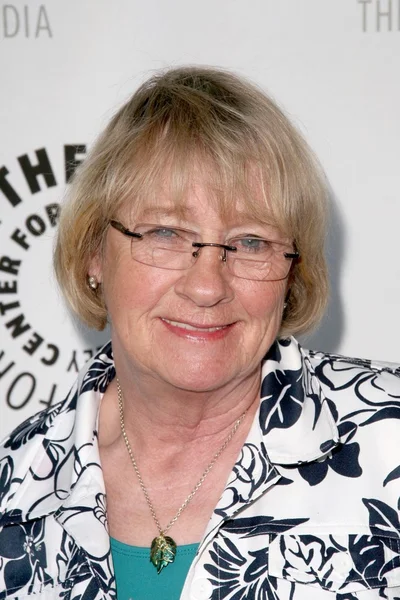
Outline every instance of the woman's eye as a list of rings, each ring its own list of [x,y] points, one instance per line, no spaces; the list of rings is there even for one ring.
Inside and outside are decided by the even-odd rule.
[[[179,236],[179,232],[174,229],[162,227],[158,228],[155,228],[148,231],[147,233],[152,235],[155,237],[157,237],[165,239],[171,239]]]
[[[233,245],[237,246],[239,251],[244,251],[261,252],[266,251],[269,247],[269,242],[265,239],[246,237],[248,238],[241,238],[234,241]]]

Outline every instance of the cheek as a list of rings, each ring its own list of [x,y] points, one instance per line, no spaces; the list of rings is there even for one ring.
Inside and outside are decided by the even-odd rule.
[[[250,316],[257,320],[268,322],[269,319],[275,315],[280,317],[282,313],[284,300],[287,292],[287,285],[286,281],[277,281],[279,282],[257,283],[249,282],[248,289],[242,291],[240,295],[242,305]]]
[[[126,319],[148,312],[160,302],[173,286],[173,282],[170,271],[155,269],[136,262],[122,262],[116,263],[109,269],[107,275],[104,271],[104,297],[112,320],[119,318]]]

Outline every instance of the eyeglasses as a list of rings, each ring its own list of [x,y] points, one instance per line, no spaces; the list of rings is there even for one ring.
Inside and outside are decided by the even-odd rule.
[[[227,267],[230,273],[236,277],[249,280],[260,281],[276,281],[285,279],[288,275],[293,261],[299,259],[300,255],[297,251],[288,252],[291,246],[283,242],[273,241],[250,235],[236,237],[228,240],[226,244],[199,242],[199,235],[192,231],[180,228],[153,224],[139,224],[133,232],[126,228],[119,221],[111,220],[109,225],[131,239],[131,257],[139,263],[159,268],[174,270],[185,270],[191,267],[199,256],[202,248],[208,246],[221,249],[220,259]]]

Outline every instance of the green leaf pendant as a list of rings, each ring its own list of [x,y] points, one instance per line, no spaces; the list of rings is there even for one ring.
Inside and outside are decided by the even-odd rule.
[[[171,537],[161,534],[152,540],[150,555],[150,560],[157,570],[158,575],[164,567],[168,566],[169,563],[173,563],[175,559],[177,546],[173,539]]]

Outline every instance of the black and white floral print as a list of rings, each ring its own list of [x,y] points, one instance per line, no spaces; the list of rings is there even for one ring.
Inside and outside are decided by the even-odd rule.
[[[274,343],[263,363],[259,411],[206,530],[182,591],[181,600],[371,600],[400,598],[400,367],[303,350],[293,338]],[[111,344],[104,347],[81,374],[65,401],[29,419],[4,440],[0,449],[0,600],[20,599],[115,600],[117,596],[107,524],[107,507],[98,449],[96,426],[101,397],[115,374]]]

